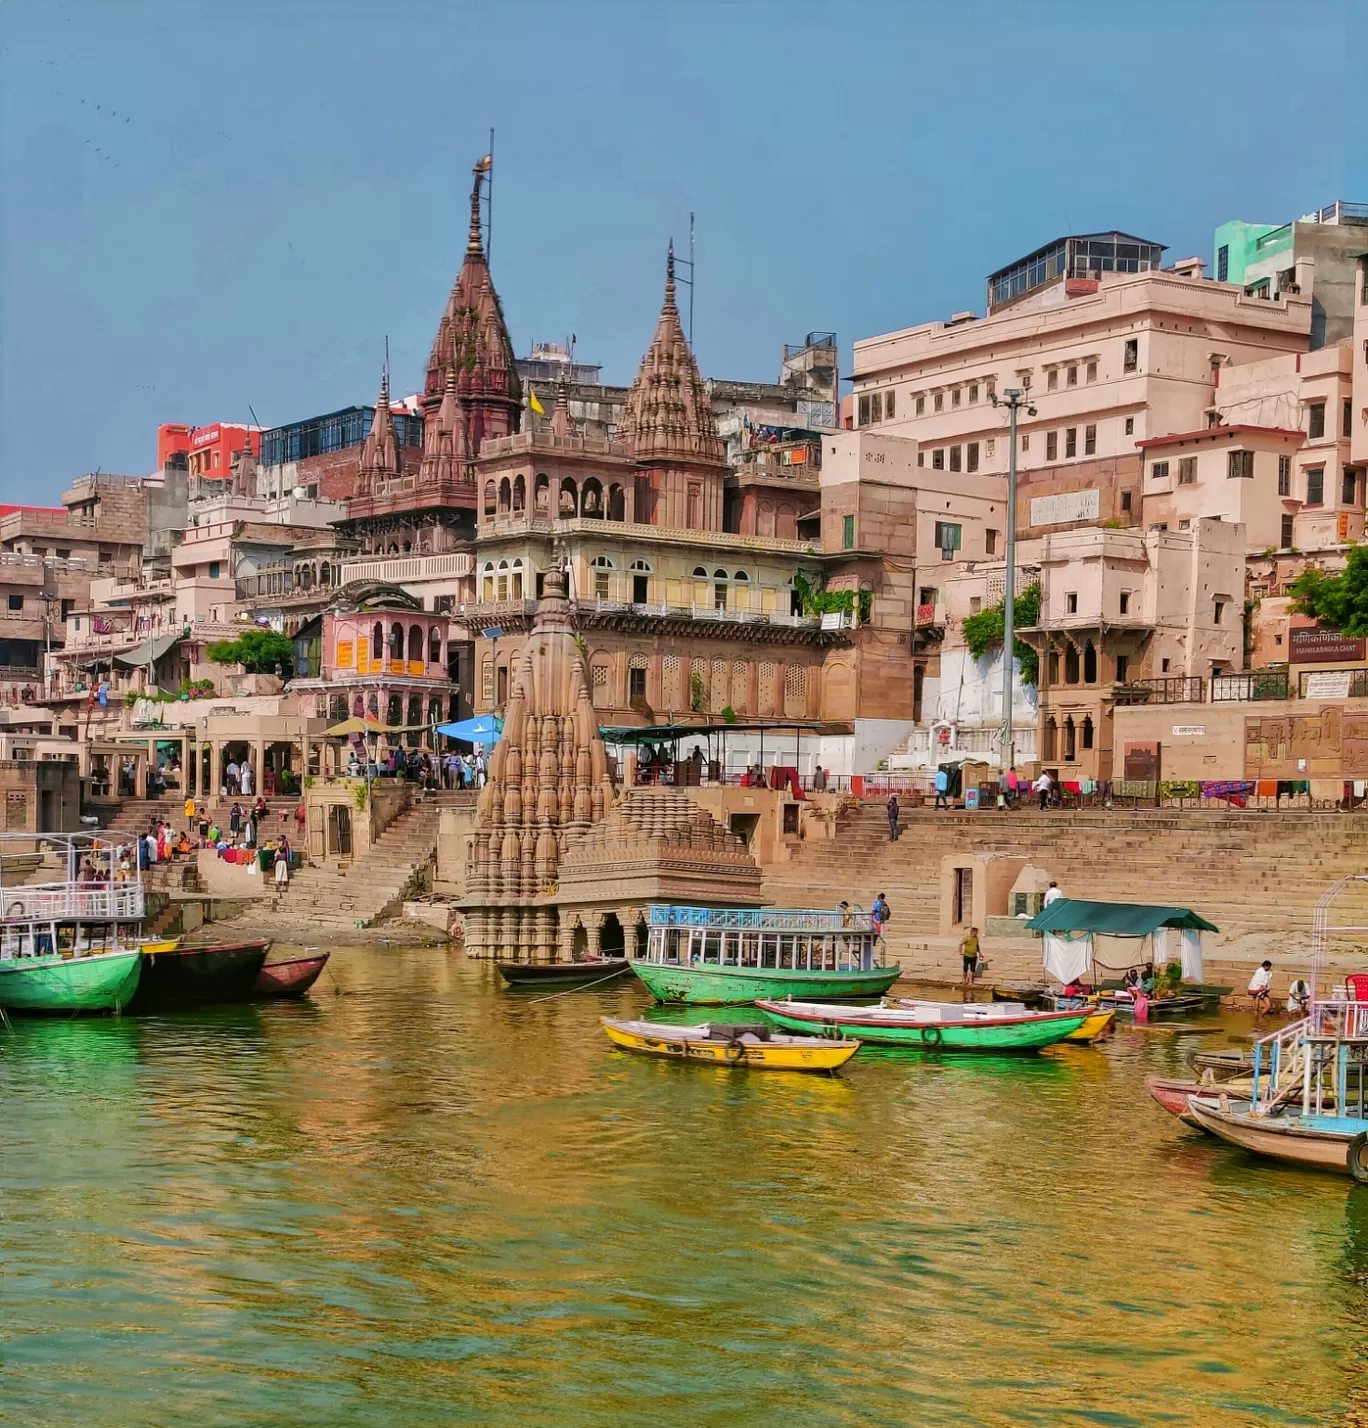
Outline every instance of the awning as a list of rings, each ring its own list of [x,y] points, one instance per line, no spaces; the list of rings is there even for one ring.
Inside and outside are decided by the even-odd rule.
[[[325,736],[336,737],[347,737],[358,734],[373,733],[386,733],[397,732],[396,728],[367,717],[352,716],[324,730]]]
[[[156,638],[149,641],[145,641],[124,652],[114,654],[113,658],[115,662],[130,668],[145,667],[159,659],[184,637],[181,632]]]
[[[1139,937],[1149,936],[1160,928],[1190,929],[1215,932],[1219,929],[1195,912],[1181,907],[1139,904],[1099,902],[1062,898],[1057,898],[1025,924],[1029,929],[1044,932],[1088,932],[1105,935]]]
[[[502,730],[502,721],[495,717],[487,715],[453,723],[439,724],[436,728],[436,732],[444,736],[464,742],[493,744],[500,738]]]

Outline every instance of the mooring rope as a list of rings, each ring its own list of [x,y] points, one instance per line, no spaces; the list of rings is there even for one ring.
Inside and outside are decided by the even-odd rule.
[[[594,981],[553,994],[528,1000],[528,1005],[565,996],[575,992],[589,989],[630,971],[630,967],[623,967]]]

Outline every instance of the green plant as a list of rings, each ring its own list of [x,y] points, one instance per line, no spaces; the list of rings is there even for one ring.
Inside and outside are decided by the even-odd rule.
[[[980,658],[992,648],[1001,646],[1005,632],[1005,599],[996,605],[968,617],[963,621],[962,631],[966,645],[975,658]],[[1041,588],[1039,583],[1034,583],[1017,594],[1014,601],[1014,620],[1017,629],[1033,626],[1038,623],[1040,616]],[[1038,652],[1015,637],[1013,652],[1019,663],[1023,684],[1034,685],[1038,684]]]
[[[738,719],[736,712],[732,706],[726,705],[721,712],[721,717],[724,722],[730,724],[736,723]]]
[[[359,782],[355,791],[354,798],[354,803],[357,810],[363,812],[366,810],[368,803],[369,787],[365,782]]]
[[[825,577],[817,576],[811,583],[802,572],[796,572],[793,578],[794,589],[798,596],[803,613],[809,616],[820,616],[827,613],[854,613],[858,608],[860,623],[867,623],[872,613],[873,592],[869,590],[850,590],[830,591],[825,588]]]
[[[702,712],[704,705],[704,683],[702,675],[698,668],[693,668],[690,675],[690,703],[692,712]]]
[[[1180,961],[1175,960],[1168,963],[1164,969],[1164,975],[1170,991],[1175,991],[1180,986],[1182,979],[1182,967]]]
[[[293,669],[294,645],[284,634],[268,629],[247,630],[235,640],[217,642],[208,646],[206,652],[209,659],[216,664],[241,664],[246,671],[254,673],[274,673],[278,666],[286,675]]]
[[[1368,546],[1358,545],[1350,549],[1344,572],[1332,576],[1315,567],[1307,567],[1288,587],[1295,598],[1294,611],[1312,616],[1345,635],[1357,638],[1368,635]]]
[[[315,783],[315,779],[313,775],[309,774],[305,774],[303,781],[303,787],[307,789],[313,787]]]

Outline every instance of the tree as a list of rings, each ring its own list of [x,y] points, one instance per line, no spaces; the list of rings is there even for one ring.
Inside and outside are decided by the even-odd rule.
[[[1368,545],[1351,547],[1344,572],[1333,576],[1313,567],[1306,568],[1288,588],[1295,599],[1294,611],[1314,617],[1327,627],[1352,637],[1368,636]]]
[[[963,619],[962,632],[966,644],[975,658],[981,658],[990,648],[1001,647],[1005,633],[1005,598],[1001,603]],[[1014,626],[1019,629],[1037,625],[1040,613],[1041,587],[1037,582],[1017,593],[1014,600]],[[1018,661],[1023,684],[1034,686],[1038,684],[1038,653],[1018,638],[1014,638],[1014,653]]]
[[[267,629],[252,629],[245,632],[235,640],[218,642],[207,646],[207,656],[213,662],[219,664],[239,664],[251,673],[275,673],[278,666],[282,674],[289,675],[293,669],[294,649],[292,641],[283,634]]]

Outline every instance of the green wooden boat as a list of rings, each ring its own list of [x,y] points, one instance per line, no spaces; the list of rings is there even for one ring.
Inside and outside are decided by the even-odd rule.
[[[899,965],[875,965],[876,934],[869,914],[848,911],[728,909],[659,905],[650,907],[646,956],[629,959],[629,965],[657,1001],[712,1005],[742,1005],[764,998],[808,997],[875,998],[883,994],[901,975]]]
[[[1019,1005],[1000,1003],[903,1003],[898,1006],[856,1007],[795,1001],[759,1000],[756,1005],[773,1021],[782,1027],[811,1034],[825,1033],[868,1043],[932,1051],[1031,1051],[1063,1041],[1087,1019],[1089,1008],[1056,1012],[1030,1011]]]
[[[139,985],[143,956],[137,947],[74,955],[54,953],[0,959],[0,1007],[21,1012],[80,1012],[117,1011],[127,1005]]]

